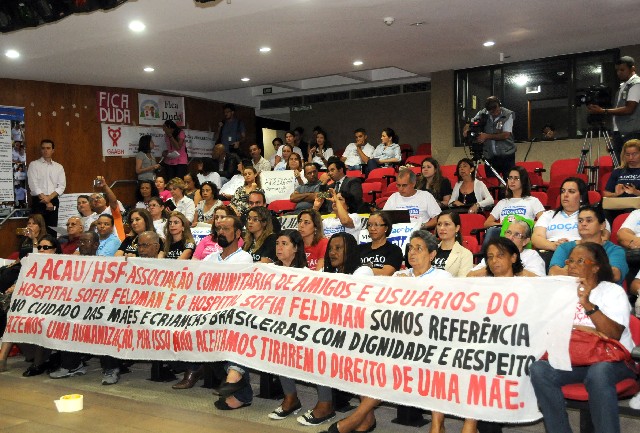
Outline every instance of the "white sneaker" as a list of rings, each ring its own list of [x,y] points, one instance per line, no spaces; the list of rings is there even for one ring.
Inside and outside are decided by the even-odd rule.
[[[637,393],[629,402],[629,406],[634,409],[639,410],[640,410],[640,393]]]
[[[55,379],[84,375],[87,370],[83,363],[79,363],[81,364],[77,367],[70,370],[62,367],[55,371],[49,374],[50,378]]]
[[[111,385],[116,384],[119,380],[119,375],[120,371],[119,367],[114,369],[110,369],[103,371],[102,385]]]

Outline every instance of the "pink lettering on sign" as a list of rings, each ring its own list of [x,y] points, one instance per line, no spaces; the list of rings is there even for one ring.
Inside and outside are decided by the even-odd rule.
[[[129,95],[126,94],[97,91],[97,105],[98,117],[101,122],[119,123],[126,124],[131,124],[131,113],[129,103]]]

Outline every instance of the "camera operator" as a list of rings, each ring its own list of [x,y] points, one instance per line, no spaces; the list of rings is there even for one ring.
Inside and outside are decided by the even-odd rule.
[[[640,100],[640,77],[635,74],[635,62],[633,58],[628,56],[623,56],[615,62],[616,75],[621,82],[616,98],[615,108],[602,108],[601,106],[593,104],[586,106],[589,112],[595,114],[611,114],[613,117],[613,143],[616,154],[620,160],[623,143],[629,140],[640,138],[640,110],[636,109]]]
[[[498,173],[505,179],[508,177],[509,170],[515,165],[515,159],[516,147],[512,133],[515,113],[501,106],[500,100],[495,96],[490,96],[486,100],[484,109],[480,110],[472,120],[483,122],[483,118],[486,119],[483,130],[475,139],[478,143],[484,144],[483,155]],[[463,134],[466,138],[469,131],[469,123],[464,127]],[[487,177],[495,177],[491,170],[486,170]]]

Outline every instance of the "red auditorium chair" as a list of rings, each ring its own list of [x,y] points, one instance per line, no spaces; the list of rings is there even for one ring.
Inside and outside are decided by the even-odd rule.
[[[268,209],[273,211],[280,215],[284,214],[286,212],[292,211],[295,209],[296,203],[289,200],[275,200],[268,204]]]

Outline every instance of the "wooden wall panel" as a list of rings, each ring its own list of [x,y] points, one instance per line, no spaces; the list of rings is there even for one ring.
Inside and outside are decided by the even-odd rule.
[[[102,157],[101,129],[96,110],[96,91],[107,91],[129,94],[132,122],[137,123],[138,117],[136,110],[138,92],[156,94],[162,92],[124,88],[114,88],[7,79],[0,79],[0,105],[25,107],[27,161],[40,158],[39,143],[44,138],[51,138],[56,144],[54,159],[65,167],[67,178],[67,192],[72,193],[91,191],[93,178],[98,175],[104,175],[109,182],[119,179],[135,179],[135,158]],[[218,122],[223,118],[223,103],[189,97],[185,97],[187,128],[206,131],[217,131]],[[15,224],[4,224],[0,229],[0,257],[5,257],[15,249]],[[255,142],[255,113],[253,108],[237,106],[237,115],[246,125],[248,142]],[[133,204],[135,187],[131,185],[115,189],[120,201]]]

